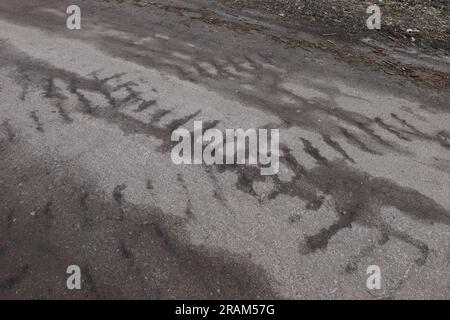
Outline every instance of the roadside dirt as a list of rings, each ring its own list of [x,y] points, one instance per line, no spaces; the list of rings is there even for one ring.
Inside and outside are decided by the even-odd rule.
[[[440,299],[449,297],[447,288],[450,216],[450,129],[448,61],[439,49],[431,55],[386,45],[383,41],[347,40],[313,31],[301,22],[286,23],[277,15],[226,6],[220,0],[104,1],[78,0],[83,12],[83,29],[75,32],[65,29],[65,11],[71,0],[43,0],[39,2],[17,0],[0,3],[0,298],[183,298],[392,299]],[[280,132],[280,174],[262,178],[257,167],[234,165],[175,165],[171,159],[170,135],[177,128],[193,129],[193,121],[203,121],[209,128],[278,128]],[[76,264],[82,268],[83,291],[71,293],[65,286],[67,265]],[[374,293],[366,288],[367,266],[377,264],[383,271],[383,289]]]
[[[372,4],[380,5],[382,12],[382,28],[377,34],[377,38],[390,40],[402,45],[417,46],[422,48],[450,50],[450,0],[388,0],[384,1],[338,0],[331,1],[327,0],[223,0],[227,5],[266,11],[279,17],[279,21],[297,21],[329,30],[329,33],[335,33],[344,38],[351,39],[374,33],[367,30],[365,21],[368,16],[366,9]]]

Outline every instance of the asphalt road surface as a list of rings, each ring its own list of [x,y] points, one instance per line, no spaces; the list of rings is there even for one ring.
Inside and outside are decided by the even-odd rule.
[[[0,298],[5,299],[173,299],[178,298],[201,299],[450,299],[450,98],[450,57],[443,52],[424,54],[413,48],[397,48],[369,39],[346,43],[298,25],[287,25],[255,11],[239,12],[216,1],[76,1],[82,11],[82,30],[66,29],[66,7],[74,1],[39,0],[1,0],[0,13]],[[261,176],[253,166],[227,165],[174,165],[170,157],[171,133],[179,127],[192,128],[196,119],[216,128],[280,128],[281,145],[280,172],[273,176]],[[76,264],[81,268],[82,290],[67,290],[67,266]],[[381,290],[368,290],[366,269],[373,264],[381,268]]]

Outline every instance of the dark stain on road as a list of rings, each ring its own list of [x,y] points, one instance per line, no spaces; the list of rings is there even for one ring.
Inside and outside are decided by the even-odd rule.
[[[63,106],[61,101],[59,101],[56,103],[56,107],[58,111],[58,113],[60,117],[65,123],[69,124],[73,122],[73,120],[66,111]]]
[[[17,290],[3,292],[1,297],[30,297],[29,282],[40,283],[48,298],[61,298],[66,290],[61,281],[47,279],[48,275],[57,273],[74,263],[81,266],[83,291],[71,292],[75,297],[88,299],[97,298],[102,299],[132,297],[143,299],[258,299],[278,298],[272,287],[273,281],[261,267],[252,263],[242,256],[216,248],[192,245],[185,227],[190,221],[189,217],[178,217],[153,206],[140,207],[130,203],[123,196],[124,184],[116,186],[112,201],[105,201],[104,196],[94,192],[95,188],[87,185],[79,185],[67,177],[58,176],[57,182],[46,173],[50,171],[38,164],[30,168],[17,164],[10,164],[0,161],[9,169],[3,174],[15,179],[17,165],[21,174],[27,174],[31,169],[39,184],[30,182],[25,185],[3,188],[0,196],[4,206],[11,208],[22,201],[22,206],[37,205],[34,200],[21,195],[31,192],[39,199],[48,197],[48,186],[52,184],[52,200],[43,201],[40,219],[33,219],[33,223],[26,223],[16,232],[9,234],[2,232],[0,236],[7,241],[20,244],[21,250],[5,251],[1,263],[7,262],[8,270],[17,270],[4,279],[0,279],[0,290],[12,288]],[[58,224],[47,230],[45,217],[52,212],[58,212]],[[36,253],[36,243],[50,243],[55,243],[50,253]],[[89,228],[83,228],[83,215],[88,208],[89,215],[99,217],[90,221]],[[126,209],[123,219],[110,219],[109,216],[121,208]],[[0,221],[0,230],[6,230],[6,219]],[[28,267],[20,265],[19,261],[29,261]],[[42,180],[41,175],[49,178]],[[82,232],[77,229],[79,224]]]
[[[2,122],[2,127],[3,127],[7,137],[7,139],[9,142],[13,142],[16,137],[16,134],[15,134],[11,125],[9,121],[7,119]]]
[[[377,124],[382,128],[398,137],[400,139],[406,141],[411,141],[411,140],[405,133],[398,130],[398,129],[391,125],[386,124],[381,118],[377,117],[374,119]]]
[[[157,101],[155,100],[152,100],[148,101],[142,101],[134,112],[138,112],[136,113],[142,112],[148,109],[157,104]]]
[[[332,139],[330,135],[327,134],[323,134],[322,137],[323,141],[332,148],[343,156],[344,159],[349,161],[352,163],[356,163],[354,159],[351,158],[348,154],[341,146],[338,142]]]
[[[439,223],[450,225],[450,213],[444,208],[433,200],[421,194],[415,190],[399,186],[388,180],[380,178],[374,178],[369,175],[348,167],[344,162],[333,162],[326,166],[321,166],[309,171],[305,177],[306,181],[318,191],[333,196],[335,203],[335,210],[338,214],[337,219],[331,226],[324,228],[316,234],[305,237],[305,243],[307,250],[313,252],[319,249],[325,250],[331,238],[343,229],[352,227],[355,223],[372,228],[378,229],[385,239],[396,238],[417,248],[420,252],[420,256],[416,261],[419,265],[423,265],[427,258],[429,249],[426,244],[416,239],[411,235],[400,231],[391,226],[381,217],[380,210],[384,207],[393,207],[421,223]]]
[[[42,216],[45,221],[45,224],[46,228],[50,228],[54,224],[55,218],[54,213],[53,215],[52,210],[53,202],[50,200],[46,202],[43,209],[42,210]]]
[[[147,190],[153,190],[154,188],[153,184],[151,179],[147,179],[146,182],[146,186]]]
[[[351,143],[360,149],[361,151],[369,153],[376,155],[382,155],[381,153],[373,150],[368,147],[362,140],[345,128],[341,127],[340,129],[345,138]]]
[[[7,245],[3,245],[1,246],[0,247],[0,259],[6,254],[8,250],[8,246]]]
[[[304,151],[312,157],[319,163],[326,165],[327,163],[327,159],[320,154],[320,150],[314,147],[311,142],[306,139],[302,138],[301,137],[301,141],[303,142],[304,147]]]
[[[9,276],[4,280],[0,282],[0,290],[9,290],[21,284],[21,283],[26,277],[29,273],[30,266],[27,264],[25,264],[16,272]]]
[[[124,199],[123,192],[126,188],[127,187],[125,184],[121,184],[116,186],[113,191],[113,198],[117,203],[122,204]]]
[[[37,111],[32,111],[30,114],[31,119],[33,120],[36,126],[36,130],[43,133],[44,132],[43,125],[40,121],[38,116],[37,115]]]
[[[330,161],[315,153],[314,149],[306,142],[305,147],[316,160],[320,160],[320,165],[308,171],[293,157],[289,148],[282,145],[283,156],[280,160],[288,166],[295,174],[291,181],[287,182],[280,180],[278,176],[273,177],[276,185],[269,198],[273,199],[282,193],[307,201],[307,209],[314,210],[320,209],[324,200],[323,195],[330,195],[334,200],[335,211],[337,215],[335,222],[314,234],[305,236],[304,242],[301,246],[301,253],[308,254],[320,250],[326,250],[331,239],[342,230],[357,224],[372,228],[378,229],[383,239],[378,245],[384,245],[389,239],[394,238],[406,243],[418,249],[419,253],[416,263],[420,266],[425,264],[430,250],[426,244],[406,232],[398,230],[391,226],[382,218],[381,213],[382,208],[393,207],[412,218],[424,224],[440,223],[450,226],[450,212],[435,201],[413,189],[400,186],[386,179],[373,177],[347,165],[344,161]],[[238,188],[242,191],[257,198],[251,186],[261,176],[249,174],[249,167],[240,171],[235,168],[223,166],[222,170],[230,170],[238,174]],[[326,138],[330,143],[330,138]]]
[[[80,199],[80,207],[82,210],[83,211],[88,211],[89,208],[88,207],[87,200],[88,202],[89,194],[85,191],[84,190],[81,192]]]

